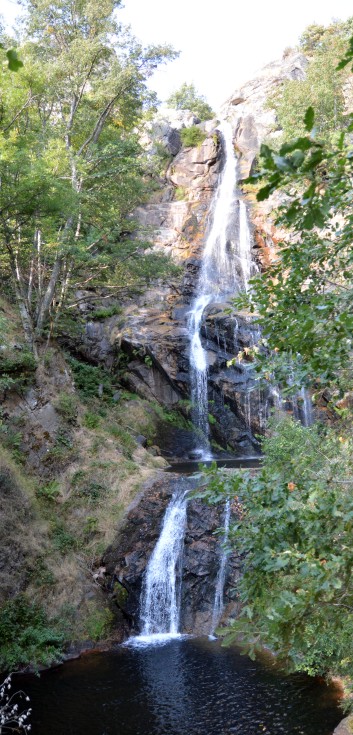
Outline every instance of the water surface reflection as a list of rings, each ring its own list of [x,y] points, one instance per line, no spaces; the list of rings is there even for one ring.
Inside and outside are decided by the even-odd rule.
[[[330,735],[342,716],[337,704],[337,693],[333,687],[328,687],[304,676],[283,677],[270,662],[252,662],[234,649],[223,649],[218,642],[204,639],[176,639],[164,645],[140,648],[120,647],[114,652],[87,656],[45,673],[38,679],[29,676],[22,684],[31,697],[33,710],[33,735],[280,735]]]

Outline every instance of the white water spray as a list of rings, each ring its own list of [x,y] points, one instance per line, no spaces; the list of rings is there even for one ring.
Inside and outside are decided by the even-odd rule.
[[[167,509],[159,538],[147,566],[141,596],[141,635],[136,640],[148,642],[153,642],[153,638],[165,639],[178,636],[180,608],[181,572],[182,555],[186,520],[187,492],[183,490],[175,493]]]
[[[207,374],[207,356],[201,341],[201,328],[204,312],[209,304],[224,300],[247,286],[251,271],[251,241],[245,203],[239,202],[239,232],[238,243],[234,239],[234,227],[237,204],[235,193],[237,180],[236,173],[236,159],[233,148],[231,124],[223,121],[219,128],[223,138],[225,158],[222,172],[212,208],[212,223],[203,254],[196,297],[190,309],[188,325],[190,340],[190,363],[191,397],[193,408],[193,420],[199,432],[200,447],[205,459],[210,457],[209,440]]]
[[[230,500],[228,499],[225,507],[224,528],[220,564],[216,581],[214,603],[213,607],[210,637],[213,637],[216,628],[220,621],[224,606],[223,598],[224,596],[224,590],[226,571],[226,565],[229,554],[229,550],[227,548],[229,533],[231,509],[230,506]]]

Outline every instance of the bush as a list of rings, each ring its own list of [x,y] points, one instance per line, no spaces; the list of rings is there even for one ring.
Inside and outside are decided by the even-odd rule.
[[[99,367],[88,364],[68,356],[67,359],[74,377],[76,387],[80,394],[81,398],[85,401],[89,401],[93,398],[99,398],[103,401],[111,401],[116,388],[111,375]]]
[[[181,129],[180,134],[182,142],[185,147],[191,147],[200,146],[206,138],[206,133],[197,126],[193,126]]]
[[[77,416],[77,400],[74,394],[71,393],[61,392],[53,403],[56,410],[62,417],[66,421],[71,424],[75,423]]]
[[[47,485],[39,486],[36,492],[37,497],[43,498],[43,499],[51,501],[55,501],[61,493],[60,488],[60,483],[56,480],[52,480]]]
[[[294,670],[320,675],[331,673],[352,678],[353,595],[351,582],[353,501],[352,486],[353,444],[351,439],[337,434],[333,430],[314,427],[307,428],[287,417],[272,428],[272,434],[264,440],[264,468],[258,473],[221,474],[214,468],[208,474],[210,481],[207,492],[213,503],[227,496],[241,499],[240,518],[232,527],[232,539],[245,555],[244,572],[237,586],[237,592],[242,603],[242,613],[226,632],[228,642],[242,640],[247,644],[252,656],[258,646],[265,645],[288,662]]]
[[[113,306],[101,307],[96,309],[93,314],[93,318],[96,319],[105,319],[115,315],[121,315],[122,313],[122,307],[118,305],[111,305]]]
[[[61,521],[58,520],[53,522],[51,529],[51,535],[53,547],[59,551],[63,554],[67,554],[70,550],[76,550],[78,547],[78,539],[71,534],[65,527]]]
[[[36,667],[41,664],[46,665],[60,660],[63,641],[63,635],[55,623],[49,621],[42,607],[35,602],[31,602],[23,595],[19,595],[8,602],[0,609],[0,667],[4,670],[15,669],[19,666],[24,666],[30,664]]]
[[[88,411],[84,416],[82,422],[85,427],[89,429],[94,429],[98,427],[100,422],[100,417],[96,414],[92,412]]]

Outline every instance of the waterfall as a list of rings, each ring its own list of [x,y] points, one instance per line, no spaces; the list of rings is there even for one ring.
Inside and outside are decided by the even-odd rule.
[[[212,222],[205,246],[201,265],[196,297],[190,309],[188,324],[190,343],[190,369],[191,397],[193,408],[193,420],[199,432],[199,441],[203,459],[210,458],[209,440],[207,372],[207,356],[201,341],[201,329],[204,312],[208,305],[223,300],[247,286],[251,265],[250,248],[251,244],[245,203],[239,202],[239,232],[238,243],[234,242],[235,220],[237,212],[237,201],[235,192],[237,180],[236,175],[236,161],[232,140],[232,130],[230,124],[223,121],[219,128],[222,136],[224,148],[224,164],[211,211]],[[236,267],[237,261],[240,266],[240,275]]]
[[[160,535],[147,566],[141,596],[141,638],[148,642],[154,638],[174,637],[178,635],[180,607],[181,566],[186,519],[187,491],[178,489],[173,496],[165,514]]]
[[[239,200],[239,231],[238,254],[243,282],[244,290],[248,292],[248,285],[250,277],[253,275],[254,269],[254,264],[251,257],[251,237],[248,217],[247,214],[246,206],[243,200]]]
[[[304,427],[308,427],[312,425],[314,420],[313,417],[313,411],[311,397],[308,391],[303,387],[302,387],[298,393],[292,398],[293,414],[295,419],[301,422]]]
[[[229,498],[227,499],[225,509],[224,526],[220,564],[216,581],[214,603],[213,607],[210,637],[213,637],[216,628],[220,620],[224,606],[223,603],[224,588],[226,572],[226,564],[229,552],[227,548],[227,544],[229,535],[230,517],[231,511]]]

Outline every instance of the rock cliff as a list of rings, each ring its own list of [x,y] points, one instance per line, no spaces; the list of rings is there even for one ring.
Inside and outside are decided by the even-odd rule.
[[[146,131],[145,144],[148,151],[161,144],[170,156],[162,187],[150,203],[137,209],[134,214],[140,225],[139,237],[152,240],[154,249],[169,254],[182,268],[182,276],[167,287],[158,284],[135,303],[126,305],[122,319],[112,318],[103,325],[88,321],[81,349],[92,355],[99,353],[111,368],[118,350],[126,354],[128,362],[125,380],[129,388],[146,398],[152,397],[165,406],[181,406],[180,402],[190,398],[188,314],[195,292],[200,266],[200,256],[208,231],[213,196],[223,164],[223,147],[216,120],[201,124],[205,137],[200,146],[185,148],[180,145],[180,129],[198,122],[190,113],[164,110]],[[263,431],[272,398],[258,390],[248,361],[239,362],[229,370],[226,363],[240,352],[252,347],[258,336],[250,317],[245,314],[224,317],[222,304],[214,306],[206,312],[202,333],[203,345],[207,350],[209,366],[209,392],[212,436],[216,444],[243,453],[252,453],[257,446],[255,435]],[[232,95],[222,108],[221,115],[232,122],[240,182],[251,171],[263,140],[279,134],[273,110],[267,109],[267,98],[287,79],[303,79],[308,60],[301,54],[292,52],[282,60],[268,65],[253,79]],[[270,261],[281,233],[275,229],[270,215],[273,201],[256,206],[250,197],[246,198],[253,246],[253,258],[262,268]],[[240,188],[237,196],[245,198]]]

